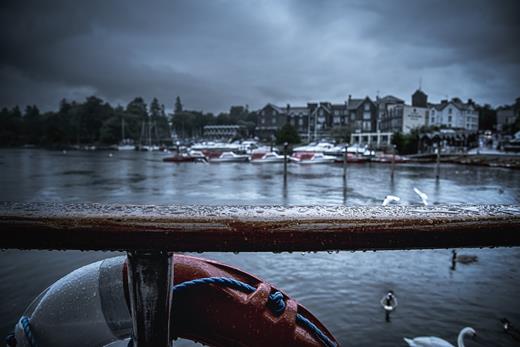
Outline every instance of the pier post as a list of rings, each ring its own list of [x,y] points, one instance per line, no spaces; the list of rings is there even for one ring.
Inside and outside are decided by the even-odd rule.
[[[437,145],[436,154],[436,179],[438,180],[440,176],[440,141]]]
[[[392,154],[391,171],[391,176],[392,180],[394,178],[395,164],[395,160],[396,144],[392,145]]]
[[[348,147],[349,146],[345,145],[344,150],[343,167],[343,179],[346,180],[347,170],[347,163],[348,153],[347,149]]]
[[[172,254],[165,251],[131,251],[127,253],[129,293],[133,329],[132,336],[134,347],[170,347],[170,320],[172,300],[171,294],[173,279]]]
[[[287,180],[287,154],[288,144],[286,141],[284,144],[284,182],[288,181]]]

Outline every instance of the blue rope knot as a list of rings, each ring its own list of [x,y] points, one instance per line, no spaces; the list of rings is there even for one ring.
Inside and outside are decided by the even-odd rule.
[[[267,306],[272,311],[274,315],[279,316],[284,312],[286,305],[284,298],[282,293],[278,291],[275,292],[270,294],[268,300]]]

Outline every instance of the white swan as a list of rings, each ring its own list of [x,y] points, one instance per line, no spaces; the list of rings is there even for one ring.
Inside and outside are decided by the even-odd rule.
[[[419,190],[418,188],[414,187],[413,189],[416,194],[421,198],[422,202],[425,206],[428,206],[428,202],[427,201],[428,197],[427,194]]]
[[[453,345],[446,341],[440,338],[432,336],[427,337],[417,337],[413,339],[404,338],[408,345],[412,347],[454,347]],[[464,336],[468,335],[472,337],[476,336],[476,332],[473,328],[469,327],[464,327],[460,332],[457,339],[457,347],[464,347],[464,341],[463,343]]]
[[[397,306],[398,304],[397,299],[394,294],[393,291],[389,291],[386,295],[384,295],[380,301],[381,306],[383,307],[386,312],[390,312],[394,310]]]
[[[400,198],[396,196],[392,195],[387,195],[384,200],[382,204],[382,206],[386,206],[393,201],[397,202],[400,201]]]

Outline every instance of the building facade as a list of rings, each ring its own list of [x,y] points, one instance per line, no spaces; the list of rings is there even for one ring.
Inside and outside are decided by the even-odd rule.
[[[478,112],[474,103],[470,98],[467,103],[463,103],[459,98],[454,98],[449,101],[447,100],[443,100],[438,104],[430,104],[430,111],[428,123],[429,125],[456,129],[462,129],[470,131],[478,131],[479,122]]]
[[[350,95],[349,98],[344,104],[334,104],[325,101],[319,102],[311,102],[304,106],[295,106],[288,105],[284,107],[268,104],[258,111],[258,121],[256,130],[260,137],[267,138],[274,135],[279,128],[288,123],[295,127],[302,138],[312,140],[330,136],[332,129],[340,127],[348,127],[350,131],[372,132],[377,130],[378,116],[377,105],[368,97],[361,99],[353,99]]]
[[[381,121],[382,127],[382,131],[399,132],[405,134],[409,134],[412,130],[420,128],[426,125],[429,113],[429,109],[424,107],[419,107],[402,104],[396,104],[388,106],[388,111],[385,118]]]
[[[433,126],[474,131],[478,131],[478,113],[475,105],[471,99],[466,103],[455,97],[450,101],[444,100],[438,104],[430,104],[426,93],[419,89],[412,94],[411,105],[407,105],[404,101],[394,96],[390,95],[372,101],[368,96],[364,98],[352,98],[351,94],[344,103],[335,104],[325,101],[308,103],[304,106],[277,106],[269,103],[261,109],[257,111],[258,117],[256,132],[258,136],[265,139],[274,136],[279,128],[288,123],[297,130],[301,138],[310,141],[330,137],[334,129],[345,128],[346,132],[353,134],[373,134],[368,136],[373,136],[379,132],[399,132],[407,134],[414,129],[426,126]],[[380,139],[372,142],[386,143],[388,141]]]

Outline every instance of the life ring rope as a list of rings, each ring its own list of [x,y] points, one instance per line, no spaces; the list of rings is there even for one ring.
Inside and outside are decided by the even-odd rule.
[[[203,285],[212,284],[222,285],[248,293],[255,292],[256,288],[246,283],[232,278],[224,277],[206,277],[183,282],[172,287],[172,295],[178,294],[192,287]],[[298,313],[296,315],[296,322],[310,331],[327,347],[336,347],[336,344],[313,323],[302,315]],[[270,310],[277,316],[281,315],[284,311],[286,306],[283,294],[276,290],[274,293],[269,294],[267,305]]]

